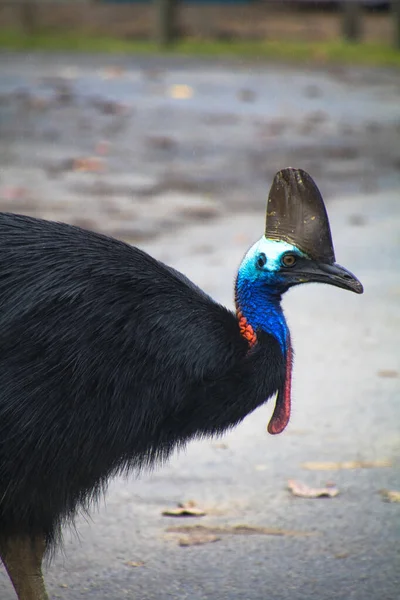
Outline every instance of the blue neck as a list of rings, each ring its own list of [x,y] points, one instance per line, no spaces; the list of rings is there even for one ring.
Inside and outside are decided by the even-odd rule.
[[[286,354],[289,330],[281,307],[281,296],[274,288],[261,281],[250,281],[239,273],[236,283],[236,304],[255,332],[260,329],[274,336],[280,344],[283,354]]]

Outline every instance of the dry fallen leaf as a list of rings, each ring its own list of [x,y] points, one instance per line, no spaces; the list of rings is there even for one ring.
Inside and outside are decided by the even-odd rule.
[[[393,369],[382,369],[377,372],[377,375],[382,378],[395,378],[399,377],[399,372]]]
[[[84,157],[80,158],[75,158],[72,163],[72,168],[74,171],[85,172],[103,172],[105,169],[105,165],[103,160],[98,157]]]
[[[380,492],[382,496],[385,501],[395,503],[399,503],[400,501],[400,491],[383,489]]]
[[[194,534],[190,534],[180,538],[178,541],[178,545],[186,547],[196,545],[202,545],[215,542],[221,540],[221,538],[213,534],[203,533],[196,533]]]
[[[137,567],[141,567],[145,565],[146,564],[142,561],[127,561],[126,560],[125,565],[136,568]]]
[[[174,84],[176,85],[172,85],[169,89],[169,96],[175,99],[188,99],[192,97],[194,93],[194,89],[189,86],[185,84]]]
[[[378,468],[391,467],[392,465],[391,461],[384,459],[386,460],[365,461],[361,461],[329,462],[308,462],[302,463],[301,467],[308,470],[343,470],[350,469],[373,468]]]
[[[206,534],[219,536],[224,535],[260,535],[301,537],[316,535],[314,532],[301,531],[280,529],[281,528],[271,528],[259,526],[240,525],[228,526],[213,526],[195,525],[193,526],[178,526],[170,527],[165,530],[169,533],[176,533],[198,535]]]
[[[197,507],[195,502],[190,501],[188,502],[179,504],[177,508],[173,509],[168,509],[162,512],[162,516],[185,517],[198,517],[206,515],[205,511]]]
[[[293,480],[288,480],[288,487],[294,496],[305,498],[309,498],[334,497],[339,494],[339,490],[335,487],[331,485],[324,488],[311,488],[305,483]]]
[[[334,555],[334,558],[339,559],[344,559],[349,557],[350,555],[350,553],[345,551],[341,551],[343,552],[339,552]]]

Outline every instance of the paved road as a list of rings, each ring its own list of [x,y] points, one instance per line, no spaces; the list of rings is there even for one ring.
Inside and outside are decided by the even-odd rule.
[[[400,505],[383,501],[380,489],[400,490],[400,414],[398,401],[400,389],[399,320],[400,284],[400,187],[393,146],[391,152],[392,165],[385,183],[361,194],[348,193],[345,181],[330,193],[329,209],[338,261],[356,273],[366,287],[364,296],[318,285],[291,290],[284,302],[296,352],[294,376],[293,415],[288,429],[275,438],[264,431],[273,406],[262,407],[224,438],[193,443],[160,470],[112,482],[105,502],[92,512],[91,520],[81,518],[77,524],[78,534],[66,532],[65,548],[45,573],[51,597],[67,600],[184,600],[303,600],[313,598],[320,600],[398,600],[400,587],[399,548]],[[222,195],[214,196],[220,212],[205,223],[192,218],[154,238],[142,239],[140,246],[184,272],[217,299],[231,307],[234,272],[246,248],[263,233],[263,198],[247,212],[229,206]],[[245,525],[308,533],[313,535],[224,535],[220,541],[200,546],[180,547],[178,537],[167,532],[169,526],[198,524],[212,527]],[[287,479],[298,479],[312,486],[334,481],[341,492],[337,498],[310,500],[291,497],[287,489]],[[311,471],[301,467],[306,461],[389,461],[392,466],[349,470]],[[204,518],[178,521],[160,515],[162,510],[193,499],[208,512]],[[372,110],[380,96],[392,97],[393,83],[365,94],[365,103]],[[4,572],[0,570],[0,600],[13,600],[13,593]],[[45,184],[55,189],[68,183],[63,177]],[[394,110],[390,118],[381,116],[394,126],[400,114]],[[24,169],[15,160],[7,168]],[[141,219],[140,204],[134,201],[134,208]],[[33,212],[46,212],[40,204]],[[352,185],[360,184],[353,172]],[[295,166],[303,166],[301,154]],[[136,567],[126,563],[145,563]],[[20,78],[26,77],[21,66]]]
[[[262,208],[266,191],[276,171],[287,165],[299,164],[311,173],[323,187],[326,198],[351,193],[369,193],[398,186],[400,161],[400,77],[397,71],[332,67],[329,71],[235,63],[220,64],[193,60],[105,57],[2,54],[0,69],[0,202],[3,208],[28,212],[85,224],[139,242],[150,235],[186,226],[196,218],[212,217],[226,211],[247,213]],[[85,172],[73,168],[74,160],[96,155],[104,164],[105,171]]]

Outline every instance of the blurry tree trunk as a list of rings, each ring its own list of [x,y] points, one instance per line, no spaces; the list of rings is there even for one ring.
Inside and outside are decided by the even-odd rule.
[[[170,45],[175,41],[177,34],[177,12],[178,0],[156,0],[156,42],[161,47],[166,47]]]
[[[394,33],[394,42],[395,48],[400,49],[400,0],[392,0],[391,9],[393,17]]]
[[[354,42],[359,41],[361,37],[361,26],[362,10],[360,2],[356,0],[345,0],[342,4],[341,8],[342,18],[342,35],[347,41]]]
[[[36,4],[32,1],[27,0],[22,3],[20,7],[20,14],[21,24],[23,32],[27,35],[32,35],[36,30]]]

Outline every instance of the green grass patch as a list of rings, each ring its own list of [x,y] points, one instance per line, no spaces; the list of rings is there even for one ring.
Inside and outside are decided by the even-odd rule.
[[[330,63],[358,64],[376,66],[387,66],[400,67],[400,51],[389,45],[360,43],[353,44],[338,40],[331,42],[259,41],[217,41],[186,39],[179,41],[167,50],[162,50],[152,41],[127,40],[79,33],[57,32],[43,32],[32,35],[25,35],[19,31],[0,30],[0,49],[18,51],[46,51],[53,52],[60,51],[117,54],[166,54],[202,57],[230,57],[261,61],[270,60],[319,64]]]

